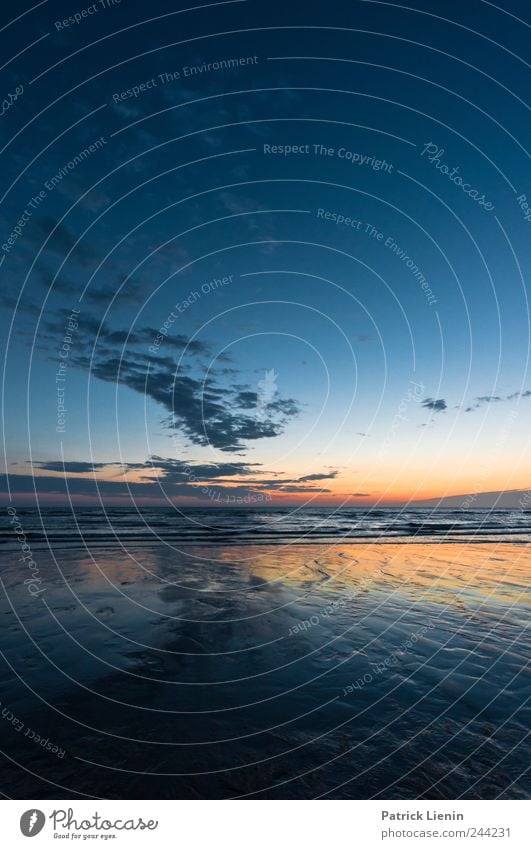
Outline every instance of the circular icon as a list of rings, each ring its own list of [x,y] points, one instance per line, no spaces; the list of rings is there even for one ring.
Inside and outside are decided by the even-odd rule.
[[[37,809],[30,809],[22,814],[20,821],[20,828],[23,835],[27,837],[33,837],[40,833],[40,832],[44,826],[46,818],[44,813]]]

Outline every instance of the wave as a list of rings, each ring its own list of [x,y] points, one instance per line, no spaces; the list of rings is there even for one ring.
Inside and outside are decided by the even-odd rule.
[[[180,509],[145,510],[85,508],[74,512],[62,509],[32,510],[27,508],[16,511],[26,540],[32,547],[120,546],[163,543],[174,546],[187,545],[241,545],[308,544],[365,540],[381,541],[390,540],[462,542],[467,536],[476,541],[498,541],[531,542],[531,513],[527,511],[483,511],[383,510],[277,509],[250,511],[239,509],[194,509],[185,513]],[[6,517],[0,528],[0,546],[5,550],[20,547],[20,541]]]

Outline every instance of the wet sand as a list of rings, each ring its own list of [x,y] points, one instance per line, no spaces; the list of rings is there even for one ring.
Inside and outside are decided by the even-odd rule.
[[[3,793],[16,798],[102,797],[111,798],[529,798],[530,674],[527,593],[531,568],[527,545],[462,542],[451,544],[356,543],[327,546],[190,546],[180,552],[164,546],[119,552],[55,550],[34,552],[43,591],[34,598],[24,584],[24,567],[14,552],[4,555],[0,608],[1,638]]]

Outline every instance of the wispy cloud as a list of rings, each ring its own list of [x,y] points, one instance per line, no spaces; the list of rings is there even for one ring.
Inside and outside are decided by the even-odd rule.
[[[477,396],[472,404],[465,408],[465,412],[472,412],[486,404],[497,403],[530,397],[531,395],[531,390],[526,390],[522,391],[516,391],[504,396],[490,395]]]

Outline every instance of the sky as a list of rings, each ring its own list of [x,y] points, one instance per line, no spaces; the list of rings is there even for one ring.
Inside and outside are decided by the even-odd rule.
[[[102,0],[87,5],[49,2],[3,9],[0,32],[5,41],[0,124],[2,195],[0,199],[3,467],[2,500],[42,504],[232,506],[429,504],[478,492],[478,505],[512,506],[531,487],[528,269],[530,262],[531,192],[528,140],[529,7],[523,2],[449,4],[373,2],[285,4],[245,0],[197,5]]]

